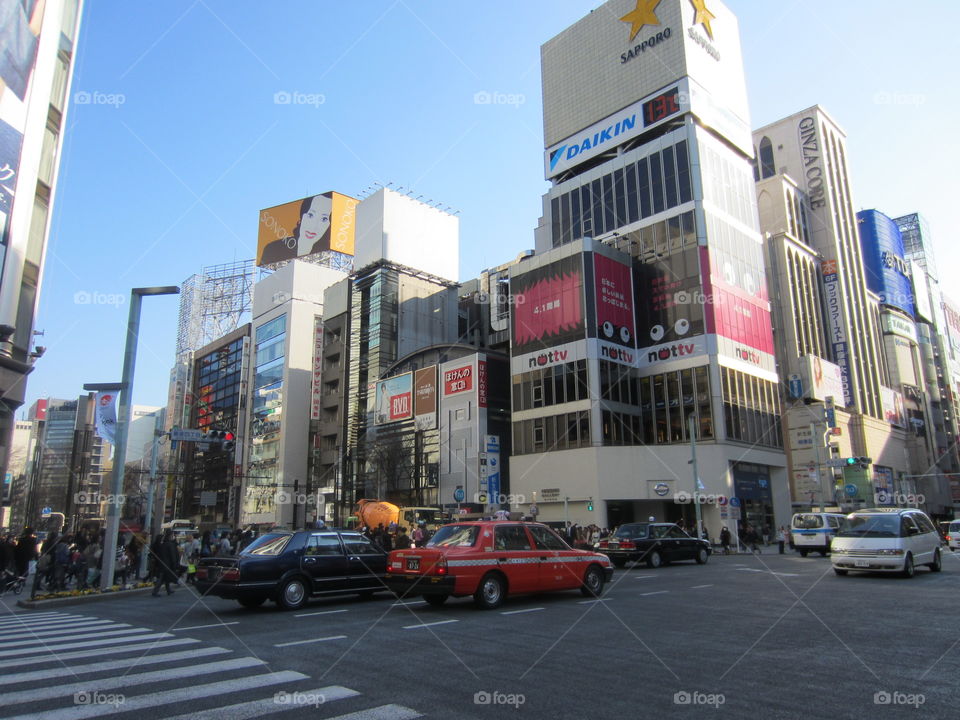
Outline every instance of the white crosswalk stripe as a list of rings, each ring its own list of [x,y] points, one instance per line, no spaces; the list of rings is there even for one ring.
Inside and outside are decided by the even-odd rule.
[[[58,627],[64,616],[58,614],[25,618],[26,625],[15,621],[6,632],[0,626],[0,661],[9,672],[0,675],[0,720],[82,720],[125,713],[146,714],[153,720],[244,720],[293,711],[292,717],[306,716],[336,720],[410,720],[423,716],[418,711],[400,705],[365,702],[359,691],[338,685],[319,687],[305,673],[268,667],[264,660],[223,647],[201,644],[200,640],[90,617],[70,616],[64,619],[77,627]]]

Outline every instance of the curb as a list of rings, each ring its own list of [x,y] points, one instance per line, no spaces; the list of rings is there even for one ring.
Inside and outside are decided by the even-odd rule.
[[[54,598],[42,600],[33,600],[25,599],[17,601],[16,606],[27,609],[38,609],[46,607],[54,607],[102,601],[152,592],[153,588],[151,587],[131,589],[99,594],[92,594],[83,596]]]

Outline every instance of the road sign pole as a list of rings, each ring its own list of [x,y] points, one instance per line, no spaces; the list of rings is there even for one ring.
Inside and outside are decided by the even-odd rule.
[[[811,437],[814,447],[816,462],[816,474],[818,483],[820,499],[820,513],[825,512],[824,492],[822,472],[820,461],[819,447],[821,442],[817,435],[816,423],[811,423],[810,426]]]

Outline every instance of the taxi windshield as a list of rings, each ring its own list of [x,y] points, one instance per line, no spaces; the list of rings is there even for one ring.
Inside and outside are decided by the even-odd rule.
[[[469,547],[474,545],[478,536],[479,528],[475,525],[447,525],[440,528],[427,544],[428,547]]]

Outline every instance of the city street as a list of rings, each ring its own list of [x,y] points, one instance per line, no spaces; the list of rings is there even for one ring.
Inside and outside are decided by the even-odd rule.
[[[772,546],[761,555],[713,556],[707,565],[680,564],[653,570],[641,567],[618,570],[600,602],[587,600],[575,592],[510,600],[493,612],[476,611],[468,598],[435,609],[418,600],[396,603],[385,594],[369,601],[350,598],[316,601],[297,612],[282,612],[271,604],[253,612],[220,599],[201,600],[185,587],[170,597],[144,596],[37,612],[17,609],[7,596],[0,620],[0,659],[4,664],[0,701],[2,717],[86,718],[116,713],[150,717],[233,718],[271,716],[367,719],[504,717],[509,713],[535,718],[583,718],[712,716],[777,718],[816,717],[946,717],[955,713],[954,678],[960,668],[960,628],[950,609],[960,582],[960,557],[947,556],[941,575],[920,568],[912,580],[886,576],[834,576],[827,558],[779,555]]]

